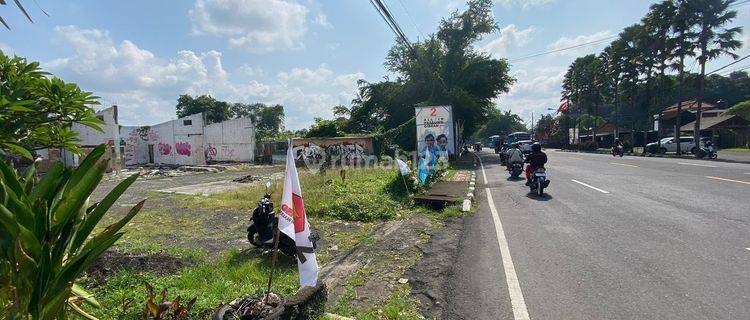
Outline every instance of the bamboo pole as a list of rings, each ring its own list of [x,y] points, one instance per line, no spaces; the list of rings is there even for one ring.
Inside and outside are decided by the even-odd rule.
[[[278,255],[278,248],[280,235],[280,231],[277,225],[275,228],[275,235],[274,246],[273,250],[271,267],[266,293],[264,299],[264,304],[268,305],[268,296],[269,298],[272,282],[272,280]]]

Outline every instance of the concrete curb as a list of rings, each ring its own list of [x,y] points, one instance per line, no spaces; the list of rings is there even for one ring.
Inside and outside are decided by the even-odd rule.
[[[471,178],[469,184],[469,191],[466,196],[466,197],[463,201],[462,206],[462,210],[463,212],[467,212],[471,210],[472,202],[474,198],[474,194],[476,182],[476,171],[472,172]]]

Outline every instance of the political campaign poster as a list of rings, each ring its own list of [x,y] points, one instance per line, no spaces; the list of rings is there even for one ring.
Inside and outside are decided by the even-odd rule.
[[[415,107],[416,116],[417,144],[417,149],[420,157],[424,156],[430,166],[434,165],[438,161],[447,161],[451,155],[455,154],[455,133],[451,106],[430,106],[426,107]]]

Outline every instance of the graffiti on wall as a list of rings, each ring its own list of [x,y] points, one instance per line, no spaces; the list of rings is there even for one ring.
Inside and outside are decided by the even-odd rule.
[[[206,160],[209,161],[216,159],[217,154],[217,150],[216,147],[212,146],[208,145],[210,146],[206,149]]]
[[[206,149],[206,160],[209,161],[215,160],[213,161],[231,161],[236,160],[237,156],[236,151],[232,146],[221,145],[219,150],[216,146],[210,145]]]
[[[171,150],[172,148],[170,144],[163,143],[159,143],[158,146],[159,151],[161,155],[169,155],[171,154]]]
[[[152,130],[150,126],[144,126],[142,127],[138,127],[129,132],[128,136],[124,139],[123,143],[125,146],[124,150],[124,154],[125,162],[129,164],[129,163],[138,161],[137,156],[139,152],[138,147],[150,141],[156,141],[160,140],[159,134],[156,130]]]
[[[187,142],[177,142],[176,144],[175,142],[175,147],[177,154],[186,156],[190,156],[191,154],[191,145]]]
[[[347,142],[335,143],[327,145],[319,146],[314,143],[310,142],[294,148],[296,153],[296,159],[303,161],[306,163],[318,163],[326,161],[326,156],[330,157],[330,161],[334,163],[339,163],[343,165],[355,165],[362,161],[367,157],[364,146],[357,143]]]

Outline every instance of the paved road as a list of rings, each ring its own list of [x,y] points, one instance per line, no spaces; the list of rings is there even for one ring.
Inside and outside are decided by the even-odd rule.
[[[529,194],[522,181],[509,181],[496,156],[487,149],[481,153],[486,179],[478,172],[479,212],[466,220],[465,233],[460,243],[460,254],[444,290],[453,297],[444,310],[445,319],[524,319],[527,313],[531,319],[750,319],[750,172],[750,164],[720,163],[692,160],[632,157],[616,158],[606,155],[569,153],[547,151],[550,161],[547,167],[551,182],[547,196],[540,198]],[[494,218],[492,205],[498,214]]]

